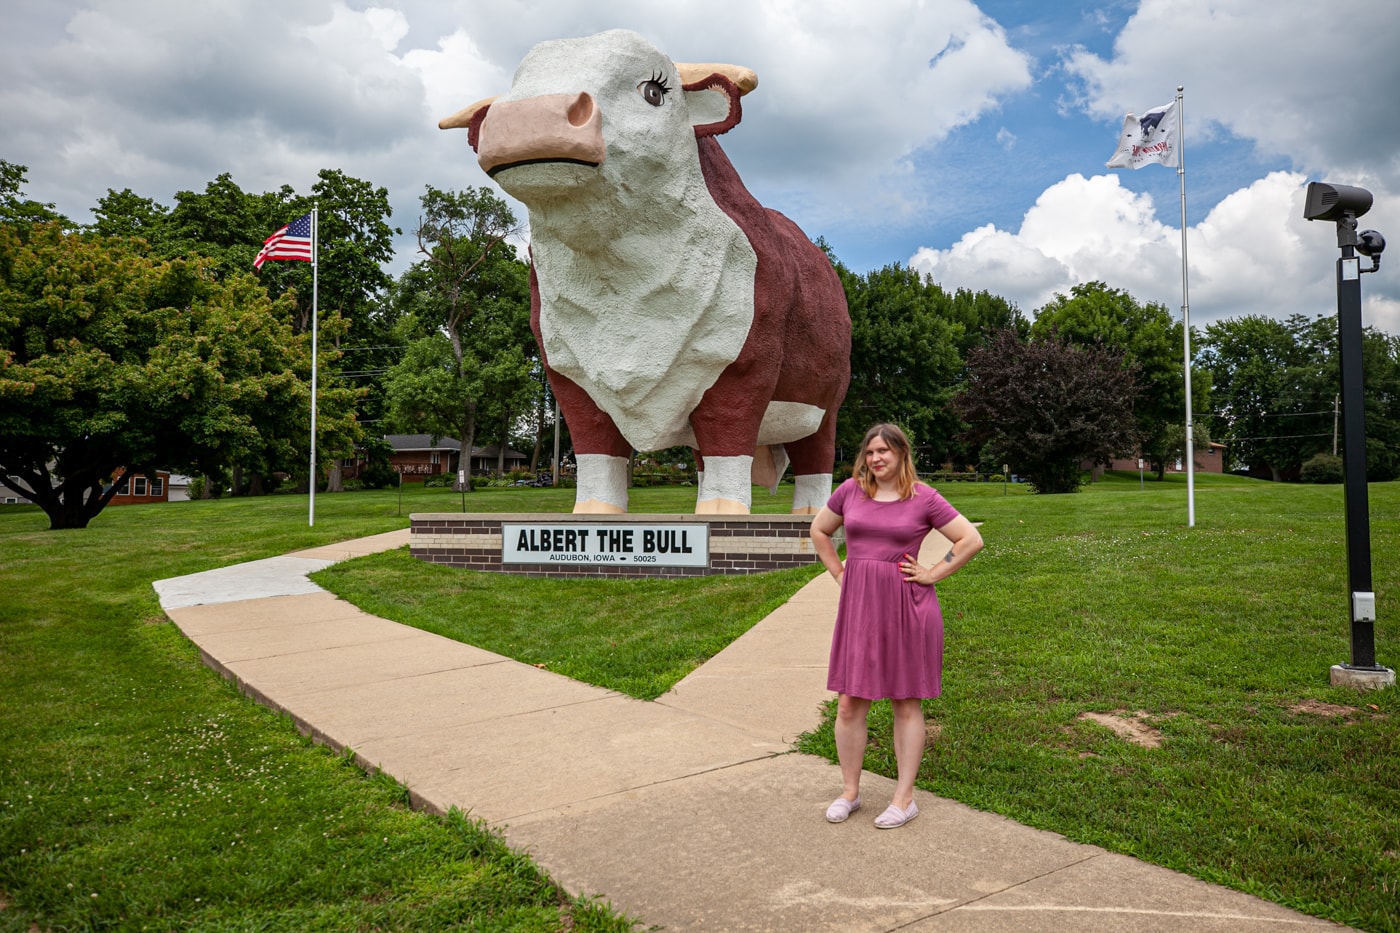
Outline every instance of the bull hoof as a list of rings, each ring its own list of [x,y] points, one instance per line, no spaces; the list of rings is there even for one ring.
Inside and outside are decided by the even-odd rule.
[[[595,499],[591,499],[580,502],[576,502],[573,508],[573,514],[626,514],[626,509],[611,503]]]
[[[750,508],[740,501],[724,498],[712,498],[697,502],[695,514],[750,514]]]

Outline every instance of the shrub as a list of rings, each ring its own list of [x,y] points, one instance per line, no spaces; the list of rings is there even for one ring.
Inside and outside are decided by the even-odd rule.
[[[388,463],[370,462],[361,473],[360,479],[365,487],[373,489],[395,487],[398,481],[398,474]]]
[[[1343,482],[1344,471],[1342,458],[1326,453],[1318,453],[1304,463],[1301,468],[1301,481],[1306,483],[1325,484],[1335,484]]]
[[[423,481],[424,488],[449,488],[454,484],[455,476],[451,473],[441,473],[428,476]]]

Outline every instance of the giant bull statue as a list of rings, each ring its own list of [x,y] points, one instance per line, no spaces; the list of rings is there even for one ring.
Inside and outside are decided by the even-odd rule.
[[[786,217],[757,203],[714,138],[739,124],[741,96],[758,84],[753,71],[729,65],[676,64],[634,32],[616,30],[581,39],[541,42],[522,59],[508,93],[473,105],[440,122],[442,129],[465,127],[482,169],[530,210],[532,327],[573,440],[579,470],[575,512],[626,512],[630,455],[683,444],[693,447],[700,474],[697,513],[748,513],[753,482],[775,489],[790,460],[795,474],[794,512],[815,512],[830,494],[836,414],[849,382],[850,322],[842,285],[825,255]]]

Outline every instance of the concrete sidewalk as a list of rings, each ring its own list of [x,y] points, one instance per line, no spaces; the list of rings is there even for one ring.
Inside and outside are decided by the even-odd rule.
[[[309,583],[306,574],[342,559],[408,544],[407,530],[155,583],[163,608],[214,668],[333,748],[352,747],[364,764],[382,769],[408,787],[415,805],[441,813],[453,805],[494,825],[569,891],[599,895],[644,923],[675,931],[1217,931],[1233,933],[1342,928],[1259,899],[1044,832],[919,791],[920,818],[896,831],[877,831],[871,822],[888,801],[893,781],[867,774],[861,789],[865,807],[843,825],[826,824],[824,808],[841,790],[839,770],[823,760],[787,751],[794,737],[818,724],[837,587],[825,574],[657,701],[643,702],[361,612]]]

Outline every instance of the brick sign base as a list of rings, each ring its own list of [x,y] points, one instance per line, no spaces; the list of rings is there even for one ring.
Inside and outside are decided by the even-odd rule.
[[[417,513],[411,515],[410,554],[428,562],[469,569],[539,577],[619,576],[682,577],[727,574],[749,574],[812,564],[817,560],[810,536],[811,515],[654,515],[650,514],[594,515],[521,513]],[[559,528],[615,524],[619,526],[659,524],[693,526],[697,535],[708,534],[708,565],[704,567],[653,566],[643,564],[541,563],[502,563],[502,525],[543,524]]]

